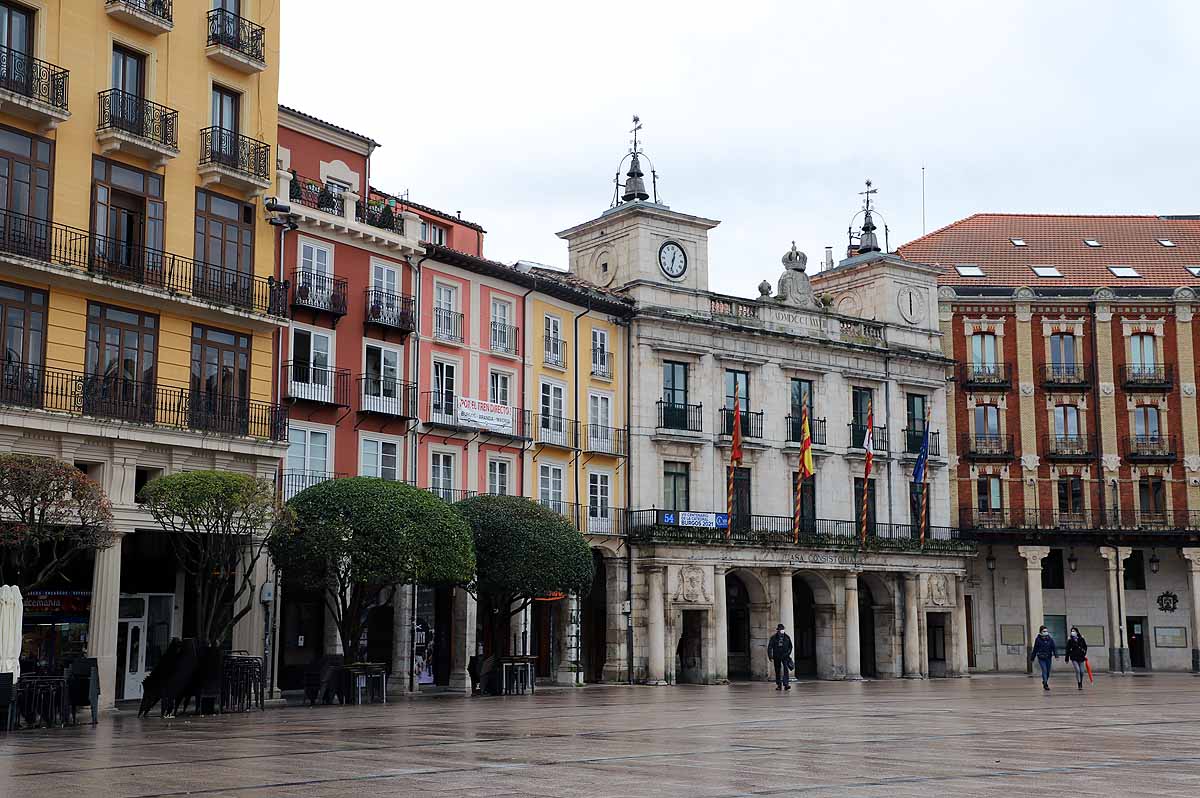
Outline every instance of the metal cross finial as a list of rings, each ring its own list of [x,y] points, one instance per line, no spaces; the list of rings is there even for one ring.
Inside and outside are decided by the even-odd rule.
[[[634,127],[632,128],[633,140],[633,152],[638,152],[638,144],[637,137],[638,131],[640,131],[642,127],[639,116],[635,114],[632,118]]]
[[[860,194],[865,196],[865,202],[864,206],[865,210],[870,210],[870,199],[871,195],[878,192],[878,189],[874,189],[872,181],[868,178],[865,182],[866,188],[865,192],[859,192]]]

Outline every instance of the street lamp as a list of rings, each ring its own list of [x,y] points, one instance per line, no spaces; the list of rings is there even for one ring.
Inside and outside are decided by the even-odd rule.
[[[1067,559],[1067,563],[1070,570],[1073,574],[1077,571],[1078,561],[1072,546]]]
[[[1160,559],[1157,557],[1156,549],[1151,551],[1153,552],[1149,561],[1150,569],[1153,574],[1158,574],[1160,567]]]
[[[996,559],[993,554],[990,547],[985,561],[987,569],[994,572],[996,568],[997,563]]]

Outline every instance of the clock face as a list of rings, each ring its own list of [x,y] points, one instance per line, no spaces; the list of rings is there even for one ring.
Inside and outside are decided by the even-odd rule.
[[[674,242],[668,241],[661,246],[659,252],[659,261],[662,272],[671,279],[680,279],[684,274],[687,267],[687,257],[681,246]]]
[[[910,287],[900,288],[897,298],[898,308],[903,318],[911,324],[917,324],[924,320],[926,309],[923,294]]]

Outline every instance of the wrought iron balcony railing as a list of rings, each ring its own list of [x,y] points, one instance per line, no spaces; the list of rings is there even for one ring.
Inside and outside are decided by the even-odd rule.
[[[400,235],[404,235],[403,218],[398,210],[385,203],[377,203],[369,202],[365,203],[360,200],[356,203],[355,212],[355,217],[358,222]]]
[[[1013,455],[1013,435],[982,433],[971,434],[967,433],[962,435],[961,442],[961,451],[965,456],[976,459],[1010,459]]]
[[[99,110],[98,130],[116,129],[161,146],[178,150],[178,112],[134,94],[115,89],[109,89],[98,94]]]
[[[490,351],[516,356],[520,354],[520,331],[518,326],[492,321],[490,325]]]
[[[790,443],[801,443],[803,435],[802,415],[789,415],[785,419],[786,440]],[[810,418],[809,423],[811,442],[815,445],[825,445],[827,440],[827,427],[826,418]]]
[[[1088,365],[1081,363],[1058,363],[1056,364],[1045,364],[1040,367],[1042,382],[1047,389],[1074,389],[1086,387],[1090,384],[1091,373]]]
[[[120,6],[156,17],[166,23],[171,23],[173,19],[173,0],[106,0],[106,6]]]
[[[614,354],[610,351],[604,349],[592,348],[591,371],[592,375],[607,379],[611,378],[613,374]]]
[[[921,428],[905,428],[903,432],[905,443],[905,453],[911,455],[919,455],[925,438],[925,431]],[[928,457],[940,457],[940,435],[939,431],[930,430],[929,435]]]
[[[235,51],[248,58],[265,64],[265,32],[264,28],[228,10],[222,9],[214,9],[208,12],[208,24],[207,45],[225,47]]]
[[[458,312],[442,308],[433,308],[433,321],[434,325],[433,336],[437,341],[456,343],[462,343],[464,339],[463,326],[463,314]]]
[[[741,436],[751,438],[761,438],[763,434],[764,411],[747,411],[740,412],[740,418]],[[734,428],[734,410],[730,408],[723,408],[719,409],[722,436],[731,436]]]
[[[663,429],[699,432],[703,432],[702,410],[703,404],[678,404],[659,400],[657,404],[658,410],[658,428]]]
[[[1124,386],[1130,390],[1170,390],[1173,386],[1173,367],[1169,365],[1154,365],[1132,364],[1121,367],[1121,375]]]
[[[1200,533],[1200,511],[1178,510],[1152,510],[1067,508],[1053,507],[1038,509],[985,511],[971,508],[960,509],[959,527],[967,532],[978,532],[1044,536],[1089,536],[1099,538],[1110,538],[1117,534],[1132,540],[1150,534],[1162,534],[1193,537]]]
[[[1177,448],[1175,437],[1171,435],[1135,435],[1123,437],[1122,443],[1126,458],[1131,461],[1150,462],[1168,462],[1176,460]]]
[[[544,362],[548,365],[559,367],[565,367],[567,352],[567,344],[565,340],[552,336],[544,336]]]
[[[397,379],[389,379],[381,376],[364,374],[357,377],[360,412],[411,419],[417,418],[417,396],[415,384]]]
[[[1006,388],[1011,386],[1011,378],[1009,370],[1006,364],[998,363],[970,363],[960,366],[960,377],[964,386],[970,388]]]
[[[873,451],[886,453],[890,450],[887,427],[881,426],[875,426],[872,432],[872,445]],[[850,433],[850,448],[863,449],[866,441],[866,434],[868,427],[851,422],[848,426]]]
[[[5,46],[0,46],[0,90],[6,90],[50,106],[64,112],[68,111],[68,92],[69,74],[68,70],[36,58],[21,51]]]
[[[315,485],[334,479],[343,478],[348,475],[341,473],[321,471],[293,470],[285,470],[281,475],[280,484],[284,501],[289,500],[302,491]]]
[[[303,269],[295,269],[291,275],[291,307],[301,308],[316,312],[324,312],[338,318],[347,314],[347,297],[348,287],[347,280]]]
[[[791,516],[751,515],[733,518],[730,526],[724,513],[683,512],[655,509],[629,510],[627,522],[630,538],[641,541],[780,547],[796,545],[795,522]],[[863,535],[860,521],[801,518],[798,545],[809,546],[825,543],[840,545],[857,545]],[[876,522],[867,524],[867,539],[909,545],[920,537],[919,524],[894,524]],[[958,528],[926,525],[926,544],[932,547],[954,546],[959,538]]]
[[[19,407],[213,433],[281,441],[287,439],[287,409],[279,405],[185,387],[168,386],[128,379],[112,374],[88,374],[11,361],[0,364],[0,404]]]
[[[299,175],[293,169],[289,186],[289,201],[307,207],[323,211],[336,216],[344,216],[344,196],[340,190],[332,189],[321,181]]]
[[[444,487],[437,487],[431,486],[423,489],[450,504],[479,495],[477,491]]]
[[[416,330],[416,310],[414,297],[396,293],[379,287],[370,287],[364,290],[364,315],[365,323],[398,331],[406,334]]]
[[[350,386],[351,376],[348,369],[343,368],[316,366],[304,361],[287,361],[283,367],[283,393],[285,398],[294,401],[303,401],[340,407],[350,407]]]
[[[269,144],[222,127],[212,126],[200,130],[200,165],[216,164],[246,176],[256,181],[269,181],[271,164]]]
[[[573,449],[578,448],[578,423],[574,420],[559,415],[547,414],[538,414],[533,416],[533,438],[535,443]]]
[[[1085,460],[1094,456],[1095,452],[1092,434],[1075,434],[1073,435],[1053,435],[1043,438],[1042,448],[1048,458],[1054,460]]]
[[[626,430],[601,425],[585,424],[582,428],[582,447],[585,451],[622,457],[627,456],[628,452],[628,438]]]

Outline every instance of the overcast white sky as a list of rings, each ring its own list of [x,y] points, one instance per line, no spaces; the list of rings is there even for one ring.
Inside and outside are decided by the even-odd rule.
[[[521,257],[565,268],[567,247],[553,233],[600,214],[610,203],[615,166],[627,149],[631,114],[642,116],[645,148],[659,170],[661,198],[675,210],[722,220],[711,236],[712,289],[753,297],[758,281],[778,277],[781,256],[793,239],[815,264],[827,244],[842,252],[864,178],[874,179],[893,248],[921,234],[921,166],[926,166],[926,227],[928,231],[977,211],[1139,213],[1197,213],[1197,90],[1200,3],[1031,0],[932,2],[625,2],[407,2],[403,0],[284,0],[281,102],[375,138],[383,145],[373,160],[373,184],[483,224],[486,256],[509,263]]]

